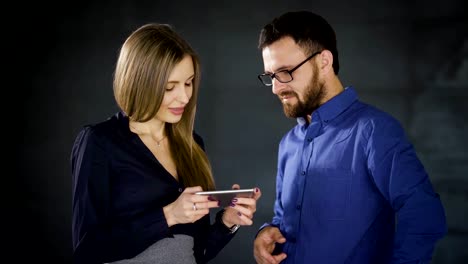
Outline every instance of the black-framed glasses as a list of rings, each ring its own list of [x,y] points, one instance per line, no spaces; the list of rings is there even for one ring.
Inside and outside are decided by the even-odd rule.
[[[319,54],[323,51],[319,51],[314,53],[296,66],[290,70],[282,70],[275,73],[271,74],[266,73],[258,75],[258,79],[266,86],[272,86],[273,82],[273,79],[276,78],[279,82],[283,83],[287,83],[292,81],[293,79],[292,73],[296,70],[306,62],[318,54]]]

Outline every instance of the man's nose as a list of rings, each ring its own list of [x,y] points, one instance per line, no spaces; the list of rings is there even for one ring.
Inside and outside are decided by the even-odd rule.
[[[272,83],[272,90],[273,94],[279,95],[277,94],[279,94],[286,88],[286,84],[279,81],[275,78],[273,78]]]

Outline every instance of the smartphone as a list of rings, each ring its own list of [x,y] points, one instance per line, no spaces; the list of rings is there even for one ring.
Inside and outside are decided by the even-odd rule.
[[[233,189],[231,190],[225,190],[207,191],[197,192],[194,194],[203,195],[209,195],[216,200],[220,202],[220,206],[223,207],[229,206],[229,203],[230,205],[232,199],[236,197],[245,197],[249,198],[253,197],[255,190],[256,189]]]

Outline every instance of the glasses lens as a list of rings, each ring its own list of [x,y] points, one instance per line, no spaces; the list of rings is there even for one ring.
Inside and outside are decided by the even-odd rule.
[[[292,81],[292,77],[290,73],[287,71],[280,71],[276,73],[275,74],[275,78],[279,81],[283,83],[286,83]]]
[[[271,76],[266,74],[263,74],[258,76],[260,80],[263,84],[267,86],[271,86],[272,84],[272,80]]]

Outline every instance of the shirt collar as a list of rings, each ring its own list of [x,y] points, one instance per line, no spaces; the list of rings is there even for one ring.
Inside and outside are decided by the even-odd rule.
[[[337,95],[332,98],[319,107],[315,112],[317,113],[320,118],[321,122],[328,123],[331,121],[348,108],[357,98],[357,94],[353,86],[349,86],[344,89],[344,91]],[[298,117],[297,121],[299,125],[304,125],[307,123],[305,117]]]

